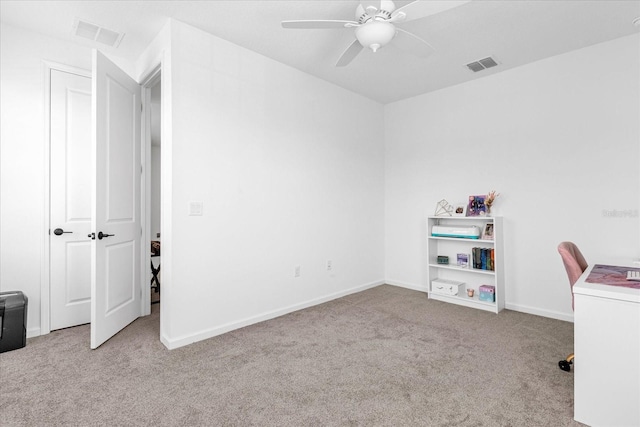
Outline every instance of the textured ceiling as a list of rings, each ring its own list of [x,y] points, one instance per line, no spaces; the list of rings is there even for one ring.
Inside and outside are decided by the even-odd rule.
[[[393,42],[376,53],[364,51],[347,67],[337,68],[333,65],[354,38],[353,29],[308,30],[282,29],[281,20],[316,19],[353,20],[358,1],[129,1],[13,1],[1,0],[0,5],[0,19],[8,24],[32,30],[54,37],[98,48],[111,54],[131,59],[136,58],[161,29],[168,18],[174,18],[244,47],[382,103],[388,103],[489,75],[555,55],[639,32],[640,28],[631,22],[640,15],[640,0],[498,0],[475,0],[448,10],[400,25],[429,42],[436,51],[426,59],[415,57],[393,46]],[[124,33],[125,37],[118,48],[109,48],[78,38],[71,33],[76,17]],[[492,55],[500,64],[496,67],[474,74],[464,64]],[[428,9],[446,1],[421,0],[423,8]],[[396,1],[397,8],[410,2]]]

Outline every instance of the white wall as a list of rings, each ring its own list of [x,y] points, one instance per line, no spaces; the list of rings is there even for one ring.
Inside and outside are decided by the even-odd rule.
[[[41,298],[42,284],[45,279],[41,273],[45,244],[47,240],[45,201],[45,124],[45,61],[71,66],[87,70],[91,70],[91,50],[83,46],[47,37],[2,23],[0,27],[0,259],[0,291],[22,290],[28,298],[28,311],[27,330],[28,336],[40,335],[41,326]],[[134,69],[126,60],[112,56],[111,59],[124,68]]]
[[[453,202],[494,188],[502,193],[495,210],[507,218],[507,307],[562,318],[571,318],[570,299],[565,275],[555,248],[559,240],[576,240],[590,261],[610,256],[640,255],[638,217],[603,217],[602,210],[638,211],[640,180],[637,166],[640,155],[638,36],[623,38],[412,99],[382,106],[175,21],[173,34],[169,25],[135,66],[111,58],[140,77],[163,58],[164,121],[163,158],[163,230],[171,230],[172,256],[163,253],[163,282],[162,329],[164,343],[176,346],[363,288],[383,281],[423,289],[420,266],[424,218],[443,196]],[[42,253],[45,240],[44,185],[44,59],[90,69],[90,49],[1,24],[0,39],[0,291],[22,289],[29,298],[28,336],[39,334]],[[189,201],[204,201],[204,216],[195,217],[186,214]],[[459,152],[473,160],[454,163]],[[302,267],[301,278],[292,277],[295,265]],[[333,271],[325,271],[328,258],[333,261]]]
[[[152,240],[157,240],[157,233],[161,232],[161,163],[161,146],[151,146],[151,176],[150,213],[150,231]]]
[[[383,106],[176,22],[172,44],[179,46],[180,55],[172,61],[169,24],[135,65],[111,58],[141,78],[162,59],[166,109],[163,167],[167,163],[166,214],[174,240],[175,263],[163,256],[163,302],[162,329],[167,343],[180,345],[230,328],[342,295],[383,281]],[[40,269],[46,234],[44,204],[44,59],[87,69],[91,68],[91,50],[2,24],[1,42],[1,179],[0,290],[23,290],[29,298],[28,336],[39,335],[42,279]],[[203,217],[187,217],[187,203],[192,200],[204,201]],[[301,265],[301,278],[293,278],[294,266]],[[333,271],[325,271],[326,260],[333,260]]]
[[[165,111],[164,121],[170,121],[171,138],[163,137],[162,155],[163,191],[163,242],[171,241],[163,255],[162,341],[172,348],[244,325],[383,282],[384,171],[383,106],[181,23],[172,22],[170,77],[163,72],[163,95],[169,83],[172,112]],[[188,206],[191,201],[203,201],[203,216],[188,216]],[[326,271],[326,260],[333,260],[333,271]],[[301,277],[294,278],[294,267],[300,265]]]
[[[62,63],[89,70],[91,66],[91,51],[86,48],[45,37],[35,33],[26,31],[2,24],[0,30],[0,165],[0,291],[21,290],[29,297],[27,329],[29,336],[38,335],[40,331],[41,262],[45,239],[44,220],[44,168],[45,130],[44,101],[45,73],[44,60]]]
[[[159,81],[151,89],[150,117],[151,135],[151,153],[150,164],[151,168],[150,187],[150,228],[151,240],[157,240],[157,234],[161,232],[161,123],[161,85]]]
[[[385,109],[386,160],[386,277],[388,282],[425,289],[421,268],[425,234],[424,217],[433,214],[436,202],[443,198],[452,203],[465,200],[468,195],[483,194],[494,189],[501,193],[494,210],[505,217],[506,277],[506,303],[508,308],[564,319],[572,319],[568,281],[556,248],[560,241],[571,240],[577,243],[589,262],[615,257],[637,258],[640,254],[638,209],[640,204],[640,173],[638,167],[640,156],[640,36],[634,35],[552,58],[421,96],[387,105]],[[626,216],[605,216],[602,211],[614,211]]]

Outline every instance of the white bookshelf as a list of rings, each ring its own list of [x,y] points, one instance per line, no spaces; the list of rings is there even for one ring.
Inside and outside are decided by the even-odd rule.
[[[462,217],[435,216],[427,218],[427,245],[426,274],[428,298],[497,313],[503,309],[505,304],[504,291],[504,261],[503,238],[503,224],[502,217],[485,216],[477,217]],[[454,226],[477,226],[482,231],[488,223],[493,223],[493,240],[481,239],[446,237],[438,237],[432,236],[432,229],[434,225]],[[473,269],[472,250],[475,247],[489,248],[494,249],[494,270]],[[451,280],[464,283],[460,287],[457,295],[446,295],[433,292],[432,283],[435,279]],[[481,301],[479,297],[479,289],[481,285],[495,285],[495,302]],[[457,265],[457,253],[470,254],[469,267],[465,268]],[[438,264],[437,259],[439,255],[449,257],[449,264]],[[467,289],[474,289],[474,297],[468,297]]]

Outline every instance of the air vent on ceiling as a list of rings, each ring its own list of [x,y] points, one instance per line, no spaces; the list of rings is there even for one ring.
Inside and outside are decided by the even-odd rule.
[[[467,64],[466,65],[471,71],[476,72],[481,71],[485,69],[493,67],[498,65],[498,63],[491,57],[486,57],[488,58],[481,59],[477,61]]]
[[[120,33],[76,18],[74,25],[74,35],[98,42],[113,47],[118,47],[125,33]]]

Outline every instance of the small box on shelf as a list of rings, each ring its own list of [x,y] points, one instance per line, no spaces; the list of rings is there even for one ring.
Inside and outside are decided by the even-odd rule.
[[[442,279],[434,279],[431,283],[431,292],[438,294],[454,296],[458,294],[460,290],[464,283],[459,281]]]
[[[479,298],[481,301],[494,302],[495,302],[495,286],[491,285],[481,285],[479,288]]]

